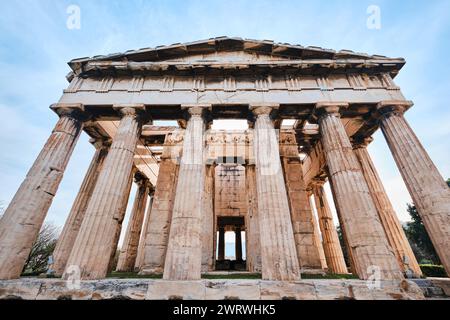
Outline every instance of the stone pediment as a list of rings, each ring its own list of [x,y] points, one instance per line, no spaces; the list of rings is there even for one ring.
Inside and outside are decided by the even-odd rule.
[[[266,40],[249,40],[238,38],[221,37],[194,42],[134,50],[103,56],[97,56],[90,58],[81,58],[70,61],[69,65],[75,74],[80,75],[98,74],[104,72],[146,71],[187,70],[207,68],[228,69],[241,69],[257,67],[272,68],[276,67],[311,68],[326,68],[330,69],[345,68],[379,68],[384,72],[388,72],[394,77],[405,63],[403,58],[390,58],[379,55],[370,55],[362,53],[356,53],[350,50],[335,51],[318,47],[304,47],[300,45],[281,44]]]

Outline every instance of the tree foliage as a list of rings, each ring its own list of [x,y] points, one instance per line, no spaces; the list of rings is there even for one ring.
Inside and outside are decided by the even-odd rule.
[[[347,266],[350,266],[350,257],[348,253],[346,244],[344,238],[343,232],[342,231],[341,226],[337,226],[336,228],[340,244],[340,245],[342,249],[345,262]]]
[[[49,223],[43,225],[36,240],[33,244],[30,254],[23,269],[23,273],[27,274],[31,274],[35,275],[46,272],[48,268],[48,261],[50,256],[52,255],[56,245],[58,233],[58,228],[51,224],[47,224]]]
[[[407,211],[411,217],[411,221],[406,223],[406,226],[404,226],[404,230],[416,257],[420,263],[427,263],[440,264],[440,260],[437,254],[416,207],[412,204],[407,204]],[[450,188],[450,178],[445,181]]]

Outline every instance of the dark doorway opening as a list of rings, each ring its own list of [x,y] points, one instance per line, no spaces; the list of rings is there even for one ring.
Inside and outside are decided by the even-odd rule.
[[[243,252],[244,245],[243,244],[243,238],[245,242],[245,219],[242,217],[217,217],[217,237],[216,260],[216,270],[227,271],[246,271],[246,267],[245,252]],[[228,237],[228,241],[226,241]]]

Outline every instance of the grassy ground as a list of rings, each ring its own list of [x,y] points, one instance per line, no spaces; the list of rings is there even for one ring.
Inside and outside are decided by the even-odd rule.
[[[201,279],[241,279],[243,280],[248,279],[250,280],[261,279],[261,274],[257,273],[234,273],[230,274],[203,274]],[[107,275],[107,278],[132,279],[139,279],[143,278],[152,279],[162,279],[162,274],[148,275],[138,275],[137,273],[129,272],[114,272]],[[357,277],[353,275],[337,274],[316,275],[308,274],[302,274],[302,279],[357,279]]]

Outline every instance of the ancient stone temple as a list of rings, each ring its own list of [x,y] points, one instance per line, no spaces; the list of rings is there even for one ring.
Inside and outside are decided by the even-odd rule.
[[[90,136],[95,152],[54,252],[54,271],[65,279],[76,269],[82,279],[102,279],[109,273],[121,232],[125,233],[117,267],[118,271],[135,271],[141,274],[163,274],[163,280],[199,280],[202,274],[216,270],[236,270],[261,273],[263,280],[299,281],[302,273],[326,272],[340,274],[353,273],[361,279],[369,279],[375,267],[383,280],[402,281],[406,274],[418,277],[421,272],[375,166],[367,149],[374,131],[381,129],[395,161],[444,266],[450,274],[450,190],[403,115],[413,104],[405,98],[393,80],[405,63],[404,59],[270,42],[221,37],[203,41],[142,49],[113,55],[76,59],[70,62],[69,85],[58,102],[50,107],[60,119],[0,221],[0,279],[18,278],[58,188],[71,155],[82,130]],[[244,130],[213,130],[212,121],[224,119],[246,120],[249,126]],[[233,232],[235,240],[235,260],[226,259],[225,250],[225,232]],[[122,225],[133,182],[138,185],[127,228]],[[351,264],[346,265],[336,229],[339,223]],[[334,200],[328,199],[323,187],[329,180]],[[333,221],[331,203],[336,205],[337,221]],[[174,126],[160,121],[173,121]]]

